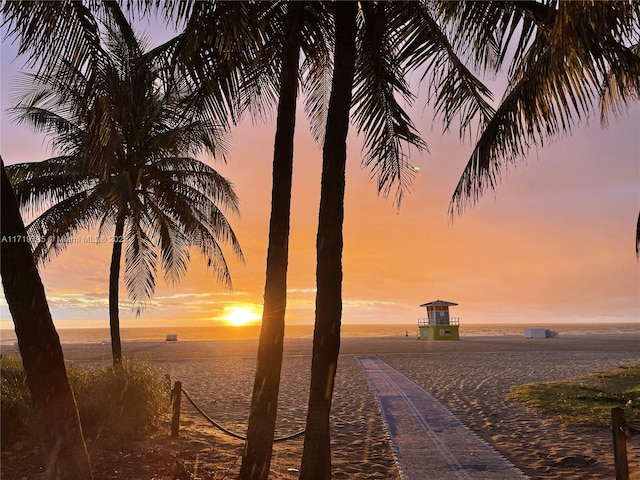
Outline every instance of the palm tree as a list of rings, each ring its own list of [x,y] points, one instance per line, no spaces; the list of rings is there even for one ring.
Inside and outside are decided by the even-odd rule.
[[[377,180],[378,191],[387,197],[395,186],[395,201],[398,206],[410,185],[414,171],[409,161],[407,147],[427,148],[419,137],[410,119],[398,102],[398,96],[410,104],[413,99],[406,78],[409,71],[426,68],[425,79],[429,74],[434,108],[447,130],[455,118],[460,118],[461,129],[467,127],[475,115],[483,125],[493,111],[488,101],[491,93],[470,71],[460,59],[443,29],[433,5],[422,2],[337,2],[335,6],[336,26],[335,66],[323,153],[323,168],[317,244],[317,290],[311,385],[301,474],[300,479],[327,479],[331,477],[329,416],[340,343],[341,311],[341,288],[342,226],[344,206],[344,177],[346,157],[346,136],[348,131],[350,108],[359,131],[364,133],[364,165],[370,167]]]
[[[144,55],[143,48],[116,3],[108,5],[111,14],[104,23],[107,49],[92,50],[95,67],[90,76],[61,58],[53,73],[39,73],[29,76],[24,100],[13,110],[18,120],[28,122],[36,129],[54,137],[53,145],[62,155],[42,162],[15,165],[8,168],[20,203],[31,212],[40,206],[43,211],[28,227],[30,235],[46,240],[34,245],[36,259],[46,261],[68,245],[67,239],[84,229],[98,227],[98,238],[106,238],[108,233],[114,233],[109,285],[110,325],[114,366],[122,360],[118,310],[120,267],[124,247],[125,263],[124,279],[129,296],[138,315],[154,291],[158,267],[163,268],[165,281],[176,285],[187,270],[191,247],[196,247],[222,283],[230,286],[230,273],[219,243],[229,242],[238,257],[242,256],[236,237],[219,205],[237,213],[237,199],[230,183],[209,166],[192,157],[202,150],[215,155],[222,144],[220,126],[198,108],[187,82],[174,72],[173,66]],[[71,85],[59,78],[75,78]]]
[[[356,20],[357,6],[355,2],[341,2],[335,4],[335,39],[334,68],[324,142],[320,208],[317,239],[317,265],[316,270],[317,292],[310,393],[300,479],[331,479],[330,438],[329,417],[340,342],[340,324],[342,304],[342,230],[344,215],[344,199],[347,137],[356,59]]]
[[[272,203],[266,268],[264,302],[255,377],[245,445],[239,479],[268,479],[273,446],[283,351],[286,299],[289,231],[290,221],[295,121],[298,85],[298,73],[302,40],[301,27],[304,4],[299,2],[288,4],[284,48],[282,53],[277,120],[274,149],[272,180]]]
[[[287,294],[287,276],[288,248],[296,107],[299,81],[303,81],[303,88],[307,94],[306,110],[311,120],[312,130],[316,136],[322,133],[325,107],[323,103],[324,83],[330,68],[327,34],[323,36],[327,14],[325,6],[319,2],[287,2],[281,29],[283,50],[266,60],[280,65],[276,130],[274,149],[271,213],[265,282],[264,305],[256,369],[246,443],[239,479],[268,479],[272,453],[282,360]],[[300,65],[301,49],[306,60]]]
[[[67,377],[61,345],[51,317],[43,285],[29,245],[25,240],[27,236],[18,205],[5,170],[4,162],[0,159],[2,182],[0,186],[2,211],[0,217],[0,237],[17,240],[2,243],[0,251],[0,267],[4,292],[14,324],[31,399],[39,420],[36,425],[40,426],[38,438],[42,441],[47,468],[46,478],[82,480],[92,478],[91,466],[83,435],[76,402]]]
[[[249,108],[254,116],[261,117],[277,99],[277,114],[273,161],[272,203],[266,267],[264,303],[255,377],[247,435],[240,475],[244,479],[264,479],[268,477],[272,453],[282,360],[286,303],[288,248],[295,117],[299,84],[307,95],[305,109],[311,120],[314,136],[322,137],[326,110],[326,84],[331,72],[328,28],[333,20],[322,2],[219,2],[193,5],[191,11],[175,12],[169,4],[168,17],[184,14],[188,19],[183,36],[175,46],[164,46],[177,57],[188,73],[205,91],[209,88],[207,79],[214,79],[221,61],[218,57],[221,46],[225,54],[236,58],[237,66],[243,73],[236,96],[245,102],[241,107]],[[209,29],[202,29],[202,25],[216,26]],[[301,63],[301,51],[305,54]]]
[[[442,7],[448,22],[461,34],[478,44],[492,45],[496,52],[496,61],[489,66],[496,72],[508,57],[506,51],[515,46],[509,69],[509,84],[495,113],[481,130],[477,143],[456,187],[450,205],[450,213],[461,213],[469,203],[475,203],[489,187],[493,190],[500,178],[503,167],[524,157],[532,145],[541,145],[557,135],[570,133],[581,120],[598,111],[604,126],[610,116],[624,111],[630,103],[640,99],[640,3],[634,2],[600,1],[561,2],[547,1],[543,2],[444,2]],[[640,219],[639,215],[635,243],[636,253],[640,253]],[[478,59],[483,51],[477,50]]]

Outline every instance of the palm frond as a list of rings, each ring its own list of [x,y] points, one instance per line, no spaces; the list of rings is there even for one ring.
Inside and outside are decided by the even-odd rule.
[[[104,211],[103,198],[95,190],[91,192],[82,192],[64,199],[49,208],[27,226],[28,235],[34,240],[32,244],[35,259],[43,263],[50,260],[73,243],[79,243],[76,233],[85,230],[90,230]]]
[[[538,29],[525,54],[515,61],[510,85],[493,117],[483,130],[453,195],[450,206],[450,213],[461,213],[468,202],[476,202],[487,188],[494,188],[501,176],[501,171],[505,164],[512,163],[526,154],[531,145],[544,145],[546,140],[559,134],[571,132],[576,124],[589,115],[602,92],[602,82],[605,77],[623,87],[625,99],[637,96],[640,74],[640,58],[625,44],[640,34],[638,30],[629,29],[629,25],[638,25],[638,6],[602,3],[562,2],[552,24],[545,29]]]
[[[608,119],[612,116],[617,116],[626,111],[631,103],[640,101],[640,75],[626,69],[620,69],[616,71],[611,68],[603,81],[600,102],[600,119],[603,126],[608,126]],[[640,57],[640,43],[630,47],[630,54],[634,54]]]
[[[193,232],[203,228],[209,231],[218,243],[228,243],[238,258],[242,261],[242,252],[237,238],[225,215],[217,203],[197,189],[182,183],[170,182],[162,185],[152,196],[153,202],[157,204],[159,208],[173,218],[179,223],[187,238],[191,236]]]
[[[324,137],[333,72],[333,64],[331,55],[322,56],[318,56],[312,57],[306,56],[300,71],[307,72],[302,78],[302,88],[305,93],[305,104],[304,109],[309,119],[311,131],[314,138],[318,143],[322,144]]]
[[[82,192],[88,193],[96,184],[96,179],[82,173],[78,167],[77,157],[56,157],[51,159],[35,163],[14,164],[6,168],[9,177],[21,209],[29,216],[34,216],[43,209]]]
[[[200,252],[206,264],[207,268],[211,270],[215,276],[217,282],[229,289],[233,289],[231,274],[224,254],[215,236],[208,230],[199,226],[191,234],[190,241]],[[241,260],[242,258],[239,249],[235,252]]]
[[[49,2],[15,1],[9,0],[4,2],[2,7],[3,25],[7,30],[7,38],[19,39],[19,55],[27,55],[27,66],[38,67],[40,72],[49,72],[56,68],[59,59],[64,58],[72,59],[78,67],[82,66],[89,71],[96,68],[101,48],[99,27],[89,8],[82,2],[71,1]],[[94,7],[98,6],[98,2],[92,2]]]
[[[167,213],[178,220],[187,234],[201,225],[207,228],[223,242],[231,242],[234,249],[241,255],[236,238],[225,216],[216,203],[194,188],[183,184],[172,182],[172,190],[158,189],[153,196],[155,202]]]
[[[148,191],[155,191],[157,196],[164,192],[174,192],[182,186],[189,187],[191,191],[195,191],[227,211],[237,215],[239,211],[239,201],[232,184],[228,180],[207,164],[196,159],[185,157],[174,157],[151,162],[147,167],[142,187]]]
[[[148,218],[148,222],[152,229],[150,237],[158,248],[160,252],[161,265],[164,275],[165,282],[172,286],[176,286],[180,281],[187,271],[188,264],[190,260],[189,246],[179,225],[173,218],[164,211],[152,200],[148,195],[144,204],[146,210],[142,213]]]
[[[372,177],[377,177],[377,190],[387,197],[392,187],[396,184],[395,203],[400,206],[405,190],[410,187],[414,171],[408,160],[403,144],[416,146],[419,150],[427,147],[419,136],[411,120],[397,100],[397,95],[410,105],[413,96],[405,80],[405,71],[397,59],[397,49],[398,41],[397,32],[387,28],[389,21],[386,3],[375,4],[366,2],[362,9],[364,17],[364,28],[354,83],[354,90],[352,102],[355,107],[353,117],[359,132],[364,132],[364,146],[365,154],[363,164],[372,168]]]
[[[104,2],[104,8],[110,14],[105,17],[106,23],[113,32],[108,38],[115,43],[111,43],[115,48],[109,49],[113,52],[117,52],[126,53],[126,57],[130,63],[143,56],[143,52],[138,37],[135,35],[130,23],[124,15],[120,7],[117,2]],[[118,45],[124,45],[123,49],[119,48]]]
[[[33,130],[44,134],[51,139],[51,146],[54,151],[59,152],[65,152],[67,156],[77,156],[78,147],[84,143],[86,137],[85,133],[80,127],[59,114],[46,109],[35,107],[23,107],[19,105],[9,110],[9,118],[13,117],[17,123],[27,123]],[[72,153],[73,149],[77,152]]]
[[[249,81],[255,81],[256,76],[252,68],[253,60],[260,57],[261,31],[255,28],[256,21],[249,21],[253,15],[259,18],[267,4],[262,2],[256,4],[245,2],[197,2],[191,10],[191,15],[185,28],[186,34],[182,34],[170,45],[163,46],[165,53],[178,58],[176,65],[184,74],[184,78],[190,92],[189,100],[195,109],[205,112],[211,119],[224,128],[229,126],[228,120],[238,121],[245,106],[238,95],[241,85],[247,86]],[[208,24],[208,29],[197,28],[203,24]],[[248,97],[243,100],[251,101]],[[253,99],[258,100],[260,95]]]
[[[132,308],[138,317],[144,309],[148,300],[152,297],[155,290],[155,280],[157,269],[157,251],[152,241],[148,236],[144,227],[137,223],[142,218],[133,218],[128,221],[125,236],[126,247],[125,254],[125,266],[124,279],[128,295],[132,303]]]
[[[311,132],[316,141],[323,144],[331,86],[331,81],[333,74],[334,26],[333,16],[328,10],[328,5],[324,2],[308,2],[304,12],[301,36],[303,59],[302,65],[300,69],[302,90],[305,94],[305,112],[310,122]]]
[[[437,4],[437,14],[442,20],[442,24],[452,33],[453,41],[468,52],[468,56],[473,60],[474,67],[484,71],[497,72],[502,66],[508,55],[519,58],[526,52],[536,30],[549,30],[548,26],[554,22],[557,0],[522,0],[515,2],[492,1],[478,2],[451,2],[440,0]],[[515,49],[511,43],[516,40]]]
[[[420,2],[410,4],[412,8],[399,8],[394,22],[395,28],[403,41],[399,59],[405,63],[405,68],[410,70],[423,69],[422,80],[429,78],[428,87],[428,95],[433,104],[436,118],[441,119],[445,130],[449,129],[455,119],[460,119],[459,133],[462,138],[472,125],[472,120],[476,119],[482,128],[495,112],[491,105],[492,93],[466,66],[458,51],[475,51],[463,43],[457,46],[452,43],[437,16],[425,5]]]

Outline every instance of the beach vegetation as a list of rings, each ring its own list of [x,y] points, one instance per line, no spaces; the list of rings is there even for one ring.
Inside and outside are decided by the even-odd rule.
[[[128,361],[123,361],[121,368],[101,367],[103,368],[74,365],[69,366],[70,381],[76,395],[83,427],[89,437],[106,435],[116,439],[127,438],[142,438],[146,432],[159,426],[164,414],[169,414],[169,398],[168,385],[165,378],[147,364]]]
[[[94,16],[87,10],[81,26],[97,36],[84,64],[78,67],[67,57],[72,53],[63,49],[52,52],[48,70],[24,76],[19,88],[22,98],[10,112],[13,118],[50,137],[56,156],[44,161],[11,165],[7,170],[23,212],[34,218],[27,227],[37,261],[46,262],[68,247],[81,231],[97,230],[96,243],[110,243],[112,253],[109,275],[109,317],[114,365],[122,360],[119,313],[119,288],[122,262],[124,283],[135,312],[139,314],[154,293],[158,271],[162,270],[166,284],[177,285],[186,273],[192,249],[198,250],[217,280],[226,287],[231,287],[231,274],[221,245],[229,245],[236,257],[243,259],[239,243],[225,213],[238,214],[238,202],[232,184],[209,165],[195,157],[203,153],[212,158],[225,156],[224,122],[219,119],[219,111],[204,107],[203,93],[170,62],[150,54],[144,41],[137,36],[116,2],[106,2],[101,16]]]
[[[623,408],[625,412],[625,419],[630,422],[640,422],[640,364],[566,380],[541,383],[526,384],[512,387],[508,396],[530,408],[556,416],[565,423],[604,427],[608,428],[611,424],[611,409],[615,407]]]
[[[90,366],[69,364],[67,369],[69,380],[75,395],[85,437],[117,441],[143,438],[145,434],[158,426],[169,410],[169,397],[166,380],[147,364],[124,361],[119,368]],[[31,431],[37,422],[20,357],[16,355],[3,355],[0,361],[2,401],[0,405],[2,444],[3,448],[9,448],[16,440],[38,439]]]
[[[0,407],[0,432],[2,436],[2,440],[1,444],[5,447],[14,443],[27,430],[32,408],[31,405],[31,397],[26,382],[26,378],[21,359],[16,355],[3,355],[0,361],[1,394]]]

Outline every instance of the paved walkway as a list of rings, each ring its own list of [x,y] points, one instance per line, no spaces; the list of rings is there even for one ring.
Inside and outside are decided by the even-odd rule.
[[[490,446],[465,426],[434,398],[412,381],[375,356],[360,356],[358,359],[377,395],[403,478],[407,480],[421,480],[425,479],[444,480],[454,479],[481,480],[520,480],[528,478]]]

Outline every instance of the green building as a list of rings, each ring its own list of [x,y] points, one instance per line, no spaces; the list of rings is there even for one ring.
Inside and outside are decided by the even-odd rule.
[[[420,307],[425,307],[427,312],[427,318],[418,318],[419,336],[419,340],[459,340],[459,318],[454,318],[450,316],[449,307],[458,305],[458,304],[437,299],[437,300],[420,305]]]

